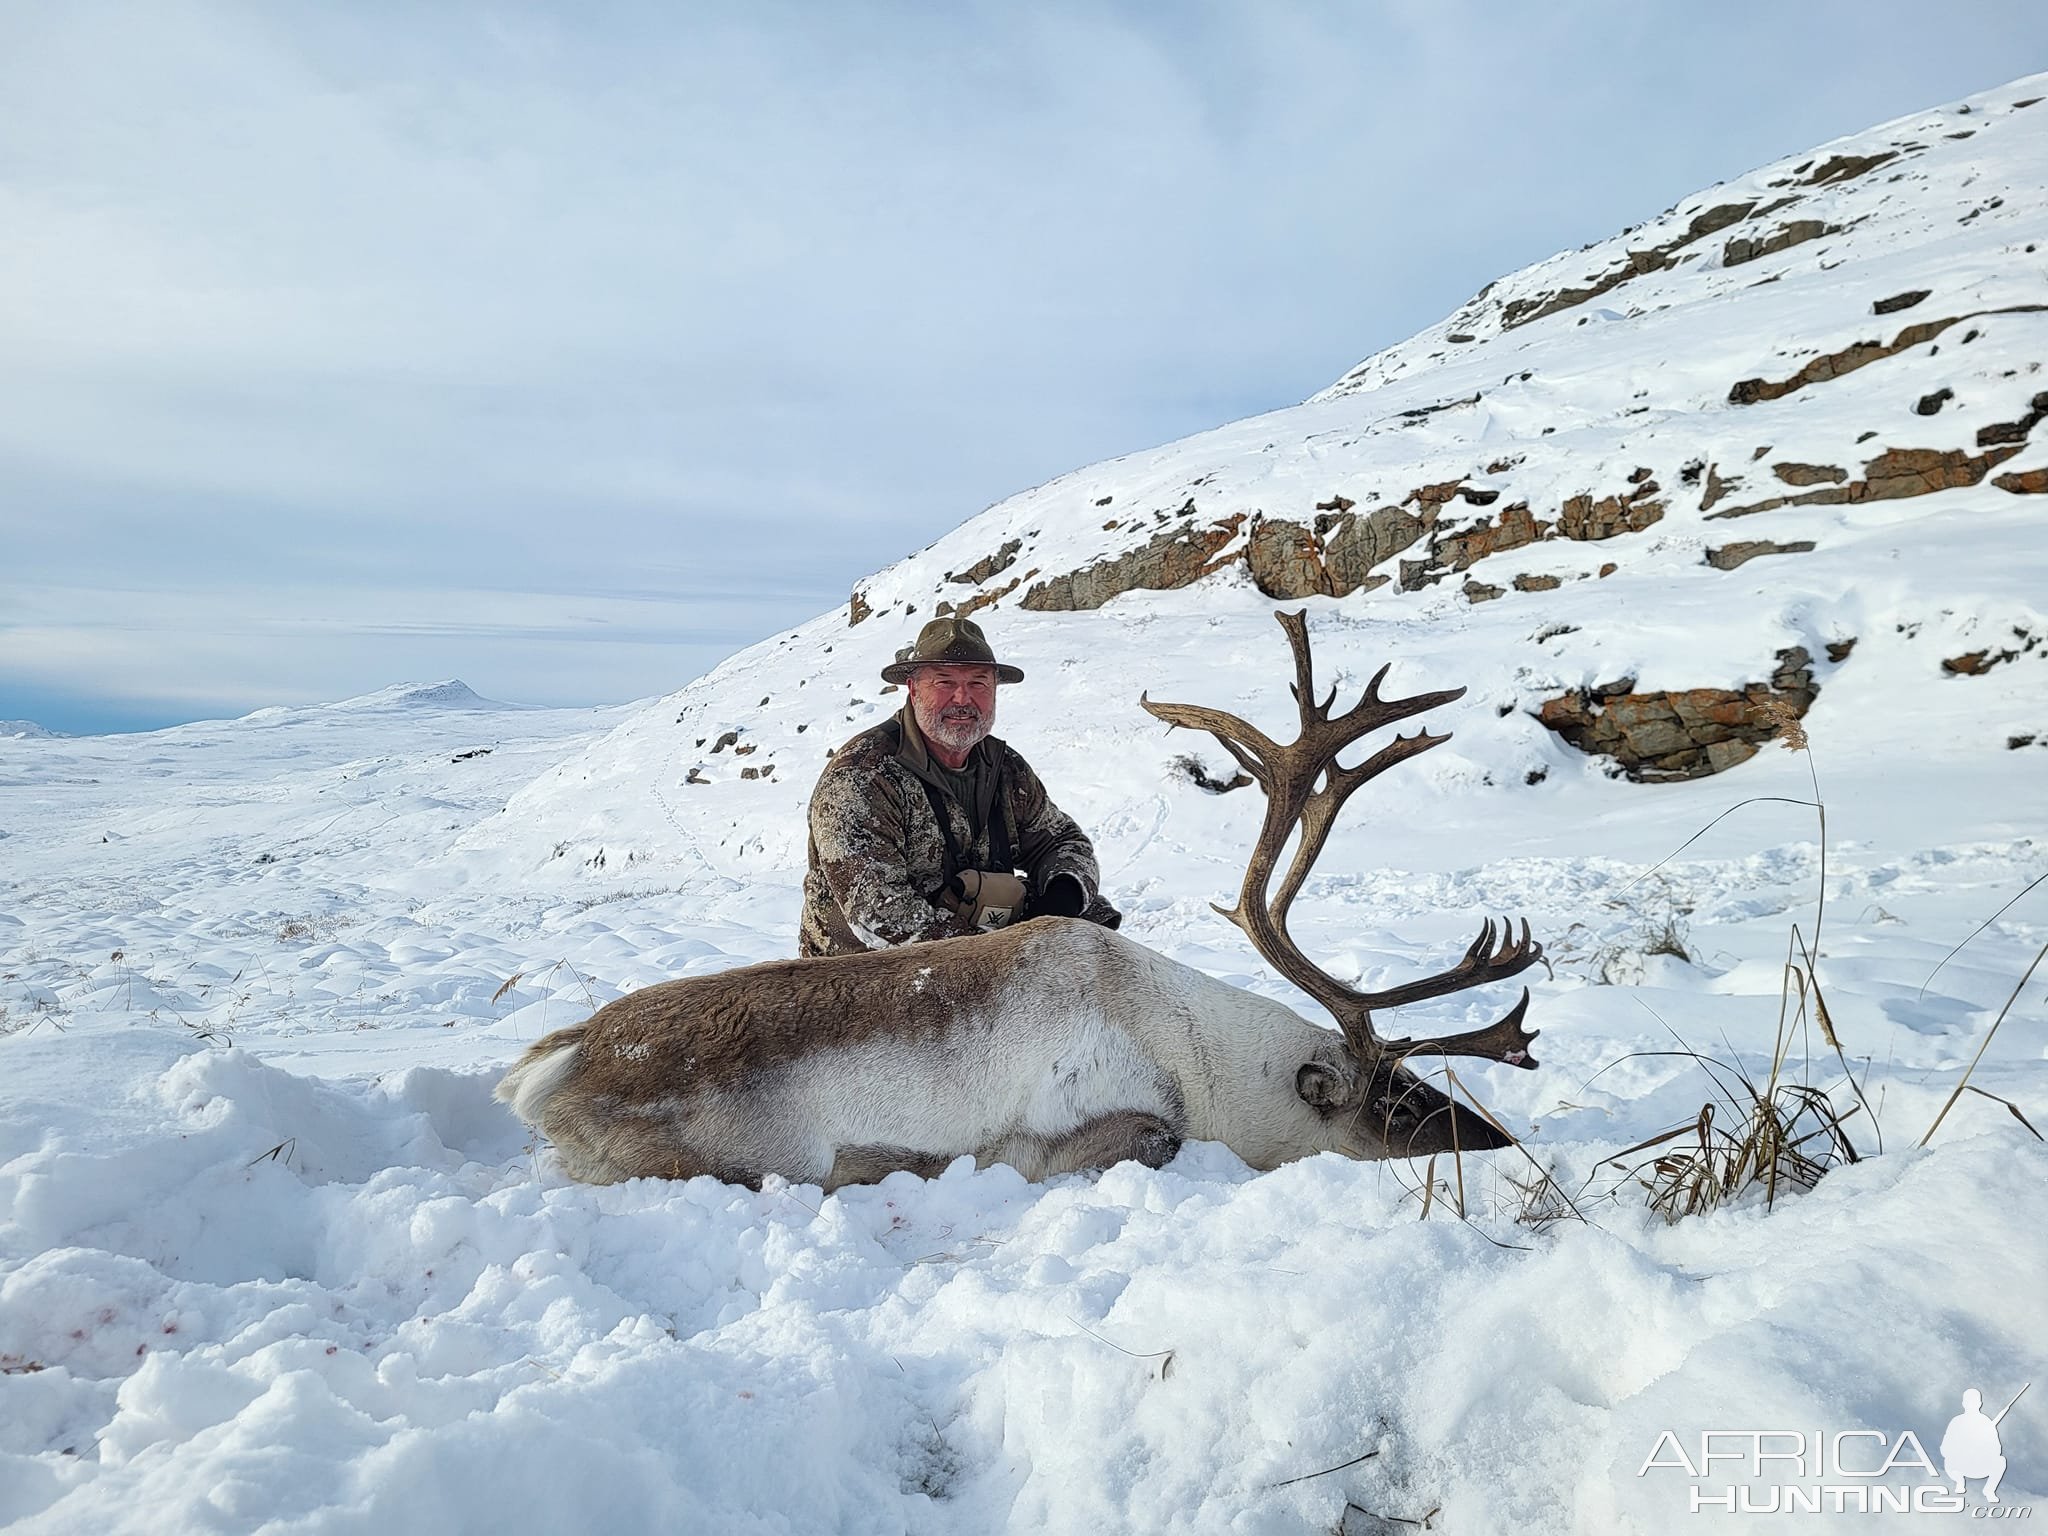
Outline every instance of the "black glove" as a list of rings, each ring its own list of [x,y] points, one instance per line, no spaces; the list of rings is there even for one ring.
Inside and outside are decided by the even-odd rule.
[[[1050,916],[1079,917],[1087,904],[1087,895],[1079,879],[1069,873],[1052,877],[1032,904],[1031,916]]]

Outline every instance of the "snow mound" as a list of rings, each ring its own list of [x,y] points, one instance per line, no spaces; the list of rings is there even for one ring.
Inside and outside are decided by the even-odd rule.
[[[11,740],[46,740],[63,738],[66,734],[52,731],[32,721],[20,720],[0,720],[0,739]]]
[[[1987,1353],[2033,1370],[2041,1343],[2009,1301],[2048,1261],[2048,1153],[2015,1129],[1847,1169],[1767,1221],[1752,1207],[1671,1228],[1641,1217],[1504,1244],[1458,1222],[1417,1223],[1406,1183],[1388,1168],[1321,1158],[1256,1178],[1219,1147],[1193,1147],[1172,1165],[1030,1187],[1005,1168],[846,1191],[640,1181],[605,1189],[555,1187],[526,1173],[516,1128],[488,1103],[488,1078],[419,1068],[370,1083],[320,1084],[162,1032],[118,1028],[15,1043],[9,1054],[17,1112],[0,1129],[0,1360],[7,1364],[0,1515],[29,1529],[113,1533],[286,1527],[405,1533],[456,1529],[954,1532],[1335,1529],[1347,1504],[1472,1530],[1666,1529],[1684,1475],[1636,1476],[1664,1427],[1691,1422],[1912,1427],[1930,1445]],[[2038,1418],[2005,1429],[2016,1467],[2048,1453]],[[1956,1233],[1997,1231],[1976,1263],[1952,1264]],[[101,1090],[88,1111],[73,1091],[82,1051]],[[1888,1326],[1841,1328],[1843,1307]]]

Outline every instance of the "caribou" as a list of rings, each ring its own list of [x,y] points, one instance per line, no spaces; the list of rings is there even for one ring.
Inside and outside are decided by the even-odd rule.
[[[986,933],[852,955],[774,961],[644,987],[533,1043],[497,1085],[496,1096],[550,1141],[567,1175],[590,1183],[706,1175],[756,1187],[771,1176],[832,1189],[906,1170],[929,1178],[963,1155],[1038,1179],[1132,1160],[1159,1168],[1190,1138],[1219,1141],[1259,1171],[1326,1150],[1365,1160],[1497,1148],[1512,1141],[1495,1119],[1430,1084],[1406,1064],[1414,1057],[1468,1057],[1533,1069],[1527,993],[1493,1025],[1433,1038],[1385,1038],[1374,1028],[1375,1013],[1512,977],[1543,957],[1526,924],[1487,922],[1459,961],[1437,974],[1372,991],[1345,984],[1311,962],[1288,933],[1288,914],[1349,796],[1380,774],[1451,739],[1419,727],[1347,768],[1338,755],[1371,733],[1457,700],[1464,688],[1386,700],[1383,665],[1354,707],[1333,716],[1336,690],[1317,703],[1305,612],[1277,613],[1293,653],[1300,735],[1284,745],[1234,715],[1202,706],[1139,701],[1167,725],[1209,731],[1265,793],[1265,816],[1234,906],[1214,909],[1238,926],[1264,960],[1334,1017],[1336,1031],[1089,922],[1048,916]],[[1272,888],[1289,841],[1293,858]]]

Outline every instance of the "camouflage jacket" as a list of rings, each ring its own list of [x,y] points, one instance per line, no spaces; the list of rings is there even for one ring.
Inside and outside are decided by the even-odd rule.
[[[906,706],[903,713],[850,739],[830,757],[810,801],[808,861],[800,935],[800,954],[813,955],[850,953],[972,933],[971,923],[936,903],[933,897],[959,868],[990,869],[995,818],[1004,814],[1011,849],[1034,897],[1057,875],[1071,875],[1080,882],[1088,904],[1082,916],[1114,928],[1121,917],[1098,893],[1099,874],[1091,843],[1075,822],[1051,802],[1036,774],[1019,754],[993,735],[978,745],[993,793],[979,829],[936,772]],[[934,787],[952,825],[952,841],[963,863],[955,868],[925,785]]]

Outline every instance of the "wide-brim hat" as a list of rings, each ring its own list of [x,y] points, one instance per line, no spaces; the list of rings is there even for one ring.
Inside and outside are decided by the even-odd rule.
[[[881,678],[888,683],[906,683],[914,668],[931,665],[983,665],[995,667],[1000,683],[1018,683],[1024,679],[1023,670],[997,660],[980,626],[966,618],[943,617],[930,620],[921,630],[914,645],[898,653],[897,660],[882,669]]]

